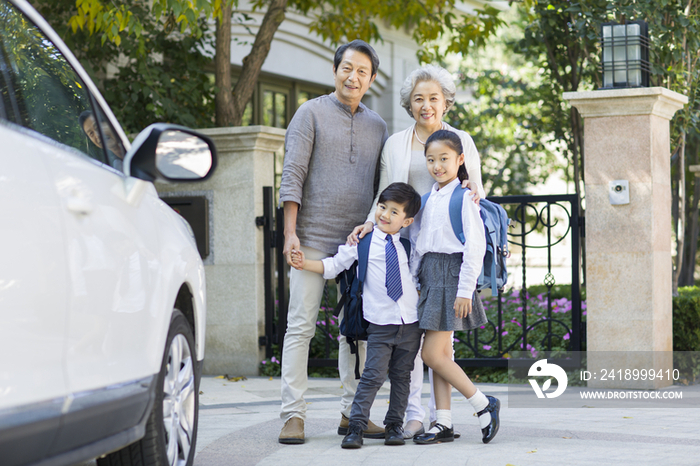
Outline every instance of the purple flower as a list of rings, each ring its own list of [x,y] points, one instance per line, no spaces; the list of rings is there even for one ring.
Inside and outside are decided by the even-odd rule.
[[[264,365],[268,362],[265,360],[263,360],[262,363]]]
[[[568,332],[567,335],[566,333],[563,337],[563,340],[569,340],[570,338],[570,336]]]
[[[523,311],[523,307],[522,306],[518,306],[516,310],[519,312],[522,312]]]
[[[583,311],[582,314],[582,315],[586,316],[584,315],[587,315],[587,311]]]
[[[486,350],[491,350],[491,346],[487,345],[483,345],[483,349]]]
[[[508,331],[503,331],[502,334],[502,336],[508,335]]]
[[[316,321],[316,324],[317,326],[321,324],[320,321]]]
[[[480,329],[485,329],[485,326],[480,326]]]
[[[274,355],[271,359],[271,361],[275,363],[279,363],[279,362]]]
[[[583,301],[581,304],[581,308],[583,309],[587,309],[587,305],[586,301]]]

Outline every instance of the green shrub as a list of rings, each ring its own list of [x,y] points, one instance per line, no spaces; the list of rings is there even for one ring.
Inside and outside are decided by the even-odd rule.
[[[673,298],[673,351],[696,352],[700,352],[700,288],[696,287],[683,287],[678,290],[679,294]],[[697,381],[700,376],[700,354],[691,354],[689,358],[683,358],[678,360],[679,368],[689,382]]]
[[[673,351],[700,351],[700,288],[696,287],[684,287],[679,289],[679,295],[673,298]]]

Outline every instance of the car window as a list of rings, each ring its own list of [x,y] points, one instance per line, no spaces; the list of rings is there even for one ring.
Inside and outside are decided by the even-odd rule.
[[[56,46],[27,18],[5,0],[0,0],[0,59],[6,63],[0,66],[4,70],[5,80],[0,80],[1,92],[6,101],[16,102],[16,111],[12,112],[14,122],[31,129],[65,145],[75,148],[95,159],[120,169],[124,150],[114,130],[100,110],[96,110],[87,87]]]

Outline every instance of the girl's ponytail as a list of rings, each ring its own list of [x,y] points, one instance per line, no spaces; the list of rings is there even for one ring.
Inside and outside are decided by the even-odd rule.
[[[463,154],[463,148],[461,140],[457,134],[448,130],[438,130],[431,135],[427,140],[424,147],[424,154],[431,143],[439,141],[445,144],[458,154]],[[469,179],[465,164],[464,162],[459,166],[457,176],[460,182],[462,182]]]
[[[464,161],[460,166],[459,166],[457,176],[461,184],[462,181],[470,179],[469,178]]]

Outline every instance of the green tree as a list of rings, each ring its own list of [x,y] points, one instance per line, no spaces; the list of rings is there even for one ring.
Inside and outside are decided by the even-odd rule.
[[[88,28],[72,30],[71,19],[76,12],[75,0],[33,0],[33,4],[64,40],[92,77],[128,134],[135,134],[149,124],[158,121],[166,121],[193,127],[210,127],[213,123],[215,87],[206,72],[212,58],[201,52],[211,48],[212,35],[207,33],[208,24],[201,18],[197,24],[199,34],[182,34],[175,27],[175,22],[164,17],[157,21],[148,6],[139,0],[123,0],[123,5],[128,6],[132,18],[138,18],[142,27],[141,35],[124,35],[119,45],[103,36],[91,34]],[[117,71],[107,74],[107,66],[115,66]]]
[[[510,26],[503,27],[489,39],[486,45],[460,61],[457,72],[460,85],[469,92],[469,97],[466,102],[457,102],[447,115],[450,124],[467,131],[473,138],[481,156],[484,185],[487,195],[532,194],[532,188],[546,181],[551,174],[566,169],[557,153],[566,148],[552,131],[554,114],[549,107],[547,99],[541,96],[543,77],[539,67],[520,54],[516,54],[508,44],[522,37],[523,33],[519,9],[512,8],[503,18]],[[445,63],[449,69],[455,66]]]
[[[700,4],[691,0],[622,0],[611,11],[611,17],[619,21],[625,17],[645,19],[648,23],[650,35],[650,59],[652,66],[652,85],[662,86],[688,96],[689,102],[683,109],[677,112],[671,122],[672,162],[674,227],[676,231],[676,254],[673,278],[673,291],[675,296],[679,286],[693,286],[698,240],[698,203],[700,199],[700,182],[689,172],[690,154],[695,164],[700,163],[700,111],[697,104],[700,71],[698,65],[700,46]]]
[[[455,8],[456,0],[398,0],[378,2],[374,0],[255,0],[252,7],[256,10],[265,10],[266,13],[255,37],[251,51],[244,60],[240,76],[234,88],[230,90],[230,58],[228,54],[231,15],[236,12],[238,0],[153,0],[152,17],[147,20],[135,12],[133,1],[104,3],[100,0],[76,0],[76,11],[69,21],[73,32],[86,30],[91,34],[100,34],[102,43],[111,42],[119,48],[124,37],[134,36],[141,51],[145,49],[143,37],[148,35],[146,21],[154,21],[167,29],[178,27],[181,34],[188,32],[196,37],[200,37],[204,29],[200,18],[217,18],[215,70],[217,89],[216,122],[217,126],[240,125],[245,107],[253,94],[254,87],[276,31],[290,8],[312,18],[309,29],[332,43],[359,38],[369,41],[382,40],[377,23],[384,22],[396,28],[409,28],[415,41],[423,46],[419,54],[420,60],[429,61],[442,52],[437,43],[438,38],[447,38],[447,52],[464,52],[470,47],[483,45],[485,40],[501,23],[496,9],[487,6],[475,15],[461,13]]]
[[[546,75],[540,95],[556,117],[551,119],[551,131],[567,143],[567,153],[572,166],[577,193],[581,194],[584,161],[582,121],[577,111],[562,100],[562,92],[593,89],[601,84],[598,69],[600,51],[598,40],[601,23],[609,21],[623,22],[627,19],[644,19],[649,23],[651,74],[652,85],[664,86],[689,97],[690,103],[681,111],[677,112],[671,123],[674,160],[674,225],[677,229],[677,253],[673,280],[675,293],[679,283],[686,284],[692,283],[698,236],[698,202],[700,198],[700,186],[693,177],[691,183],[686,183],[687,164],[686,153],[690,148],[697,164],[700,145],[698,130],[700,122],[696,103],[699,74],[697,64],[700,41],[699,5],[691,0],[525,0],[519,6],[527,16],[524,38],[518,42],[516,50],[539,65]],[[692,207],[686,201],[692,192]],[[692,245],[686,252],[685,243]],[[683,268],[684,256],[687,266]]]

